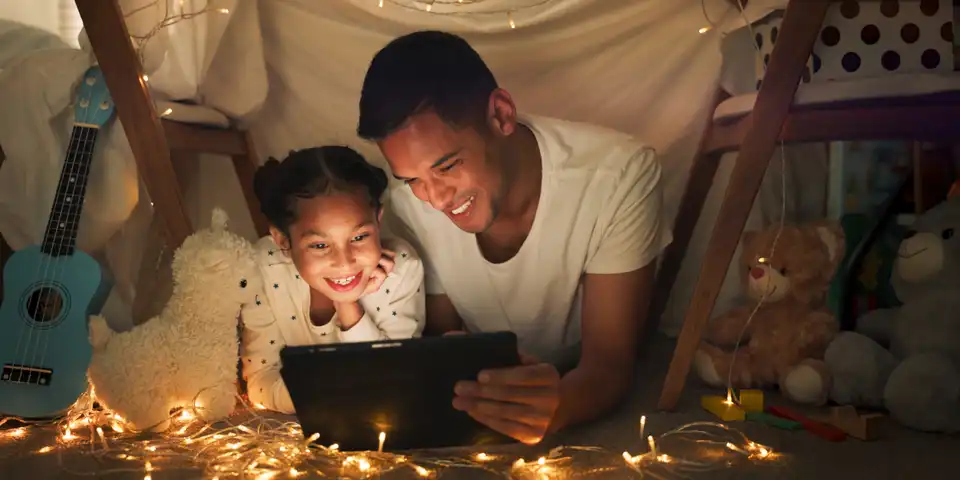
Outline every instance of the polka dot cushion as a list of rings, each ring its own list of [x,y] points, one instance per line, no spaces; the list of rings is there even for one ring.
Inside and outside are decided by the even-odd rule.
[[[803,83],[873,77],[897,73],[940,72],[954,71],[954,11],[953,0],[901,0],[859,1],[847,0],[831,5],[814,46],[813,53],[802,76]],[[758,91],[764,76],[764,68],[776,43],[782,18],[782,11],[773,13],[752,26],[760,53],[756,63],[756,86]]]

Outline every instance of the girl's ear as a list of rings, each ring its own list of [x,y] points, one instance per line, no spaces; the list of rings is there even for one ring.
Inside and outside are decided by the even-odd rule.
[[[274,242],[282,249],[288,250],[291,248],[289,238],[282,232],[278,229],[273,226],[270,226],[270,234]]]
[[[377,216],[377,223],[380,224],[382,223],[382,218],[384,211],[384,209],[382,205],[378,207]]]

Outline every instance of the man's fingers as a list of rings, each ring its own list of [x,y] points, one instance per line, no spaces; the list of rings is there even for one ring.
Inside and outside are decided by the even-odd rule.
[[[551,418],[533,406],[513,403],[460,397],[455,397],[454,402],[455,408],[489,417],[504,419],[523,424],[544,429],[548,426]]]
[[[526,354],[522,352],[519,352],[519,358],[522,365],[535,365],[541,363],[541,361],[535,357],[531,355]]]
[[[494,416],[488,415],[475,411],[468,411],[467,413],[476,420],[492,429],[528,445],[533,445],[539,443],[542,439],[542,429],[518,422]]]
[[[458,383],[455,387],[455,393],[462,396],[506,402],[539,406],[547,406],[555,402],[555,397],[551,390],[540,387],[520,386],[507,386],[495,384],[482,384],[475,382],[464,382]]]
[[[554,366],[544,363],[532,365],[526,365],[515,367],[485,370],[481,371],[478,377],[479,382],[485,384],[521,385],[534,386],[550,386],[559,382],[560,378],[559,374]]]

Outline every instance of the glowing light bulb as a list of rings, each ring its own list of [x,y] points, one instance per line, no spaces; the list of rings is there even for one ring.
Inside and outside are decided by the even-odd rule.
[[[512,12],[508,12],[507,17],[508,15],[508,23],[511,29],[515,29],[516,27],[516,25],[512,16]]]
[[[163,113],[162,111],[161,117],[170,115],[173,111],[172,108],[167,108]]]
[[[379,0],[378,6],[379,8],[383,8],[383,4],[384,4],[383,0]]]
[[[703,34],[707,32],[712,28],[710,27],[703,27],[698,30],[699,35],[700,34]]]

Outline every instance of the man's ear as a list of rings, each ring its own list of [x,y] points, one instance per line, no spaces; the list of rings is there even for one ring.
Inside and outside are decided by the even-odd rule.
[[[289,238],[282,232],[278,229],[271,225],[269,229],[272,240],[282,249],[288,250],[291,248]]]
[[[512,135],[516,130],[516,107],[510,94],[505,89],[497,88],[490,95],[488,103],[487,118],[488,127],[495,135],[504,137]]]

